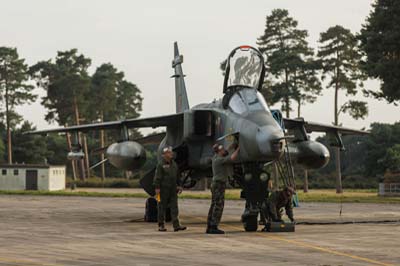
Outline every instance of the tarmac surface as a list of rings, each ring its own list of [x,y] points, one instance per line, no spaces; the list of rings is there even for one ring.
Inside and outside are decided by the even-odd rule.
[[[339,216],[340,205],[324,203],[302,203],[300,208],[295,208],[295,216],[298,222],[295,233],[282,233],[244,232],[239,219],[245,202],[239,201],[227,201],[221,228],[227,231],[226,235],[204,235],[206,218],[209,205],[209,200],[180,200],[181,223],[189,227],[187,231],[173,232],[170,223],[166,233],[158,232],[156,223],[143,223],[144,204],[146,199],[134,198],[113,198],[22,196],[1,195],[0,200],[0,265],[131,265],[135,266],[160,265],[332,265],[400,265],[400,205],[378,204],[343,204],[342,216]],[[343,224],[329,224],[340,222],[355,222],[369,222],[367,223]],[[317,223],[310,225],[303,222]],[[329,223],[322,225],[318,223]]]

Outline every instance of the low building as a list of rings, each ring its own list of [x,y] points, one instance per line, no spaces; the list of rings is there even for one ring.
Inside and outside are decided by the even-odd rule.
[[[387,196],[391,197],[396,196],[400,196],[400,172],[386,172],[382,181],[384,182],[379,183],[379,188],[378,195],[381,196]]]
[[[65,166],[42,165],[24,164],[4,164],[0,166],[0,190],[10,191],[11,190],[29,190],[52,191],[65,189],[66,177],[66,170]]]

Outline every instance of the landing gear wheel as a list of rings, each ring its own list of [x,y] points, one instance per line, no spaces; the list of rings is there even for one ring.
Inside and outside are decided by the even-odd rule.
[[[250,216],[245,217],[247,218],[243,218],[243,225],[246,232],[253,232],[257,231],[258,225],[258,216],[256,215],[252,215]]]

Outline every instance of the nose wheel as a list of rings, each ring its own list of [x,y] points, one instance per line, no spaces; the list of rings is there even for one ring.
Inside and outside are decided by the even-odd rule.
[[[246,232],[253,232],[257,231],[258,227],[258,214],[256,215],[250,215],[244,218],[242,216],[242,220],[243,226]]]

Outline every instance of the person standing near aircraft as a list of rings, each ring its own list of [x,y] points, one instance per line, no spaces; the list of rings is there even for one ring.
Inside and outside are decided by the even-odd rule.
[[[215,144],[213,148],[215,154],[212,159],[212,165],[213,177],[211,187],[212,198],[207,221],[207,227],[206,234],[224,234],[225,232],[219,229],[218,227],[223,213],[225,196],[226,181],[228,179],[230,163],[237,159],[239,152],[239,145],[236,149],[229,157],[228,151],[224,149],[223,145]]]
[[[182,192],[182,187],[178,186],[179,178],[179,171],[178,167],[176,163],[173,159],[173,154],[172,147],[165,147],[162,151],[162,160],[158,163],[155,174],[154,183],[156,194],[159,198],[158,207],[158,219],[159,231],[163,232],[168,230],[165,227],[165,216],[168,205],[171,211],[171,215],[174,231],[186,230],[186,227],[180,225],[178,214],[179,214],[178,207],[178,199],[177,194]]]
[[[267,200],[266,212],[267,220],[275,222],[283,222],[282,219],[281,208],[285,208],[286,215],[287,215],[291,222],[294,222],[293,209],[292,196],[296,193],[292,187],[287,187],[281,191],[275,191],[271,193]]]

